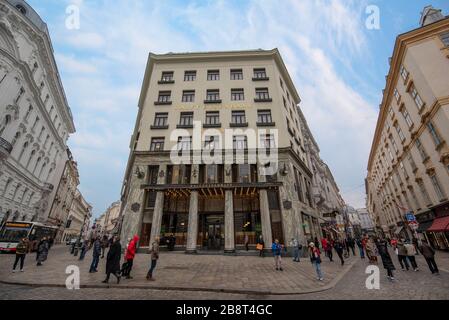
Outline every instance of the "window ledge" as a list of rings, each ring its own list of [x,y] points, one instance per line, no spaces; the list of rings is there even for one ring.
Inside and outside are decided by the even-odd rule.
[[[172,102],[171,101],[167,102],[161,102],[158,101],[154,102],[154,105],[172,105]]]
[[[151,125],[150,128],[152,130],[159,130],[157,129],[161,130],[163,129],[167,129],[170,127],[167,125],[163,126],[159,126]]]
[[[221,126],[221,123],[217,124],[203,124],[203,128],[221,128],[222,124]]]
[[[248,122],[244,123],[230,123],[230,127],[232,128],[233,127],[248,127]]]
[[[193,128],[193,124],[191,125],[183,125],[179,124],[175,127],[178,129],[191,129]]]
[[[258,122],[255,124],[259,127],[269,127],[276,126],[275,122]]]
[[[264,99],[259,99],[255,98],[254,101],[254,102],[258,103],[256,102],[272,102],[272,98]]]
[[[269,77],[265,77],[259,78],[253,77],[252,80],[255,81],[269,81]]]
[[[220,100],[204,100],[204,103],[207,104],[218,104],[222,103],[222,102],[221,98]]]
[[[173,84],[176,82],[173,80],[171,81],[158,81],[158,84],[162,85],[165,84]]]
[[[446,144],[445,140],[441,141],[436,147],[436,151],[440,151],[443,147],[445,144],[446,146]]]

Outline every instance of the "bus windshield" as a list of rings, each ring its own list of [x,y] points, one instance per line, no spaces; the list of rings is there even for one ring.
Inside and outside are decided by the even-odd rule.
[[[5,225],[1,231],[0,236],[0,242],[14,242],[18,243],[23,238],[29,237],[28,236],[31,226],[31,225],[7,225],[9,224]]]

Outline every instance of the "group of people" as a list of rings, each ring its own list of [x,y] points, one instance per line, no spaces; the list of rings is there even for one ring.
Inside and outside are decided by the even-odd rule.
[[[32,242],[27,238],[22,238],[19,242],[16,248],[16,254],[12,272],[15,273],[18,266],[20,267],[20,272],[24,272],[24,266],[26,255],[32,251]],[[44,237],[38,241],[36,252],[36,266],[42,266],[42,263],[47,260],[48,253],[52,246],[54,242],[53,238],[49,237]]]

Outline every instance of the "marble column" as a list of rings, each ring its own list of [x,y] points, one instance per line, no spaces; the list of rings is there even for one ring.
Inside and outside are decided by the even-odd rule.
[[[225,193],[225,250],[224,248],[225,253],[231,253],[235,252],[235,243],[234,236],[235,238],[234,227],[234,223],[233,200],[233,190],[226,190]]]
[[[261,219],[262,233],[265,245],[265,248],[270,249],[271,249],[272,239],[272,233],[271,222],[268,199],[267,190],[263,189],[262,188],[259,192],[260,210]]]
[[[187,244],[186,253],[196,253],[197,248],[198,226],[198,191],[192,191],[190,197],[189,212],[188,227],[187,240]]]
[[[150,242],[149,245],[151,246],[156,237],[160,237],[161,226],[162,220],[163,211],[164,197],[164,192],[160,191],[158,191],[156,197],[154,209],[153,214],[151,230]]]

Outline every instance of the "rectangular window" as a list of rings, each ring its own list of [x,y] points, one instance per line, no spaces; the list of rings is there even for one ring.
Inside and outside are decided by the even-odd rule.
[[[192,126],[193,124],[193,112],[181,112],[180,116],[180,120],[179,125],[182,126]]]
[[[168,123],[168,113],[156,113],[155,115],[154,126],[157,127],[163,127],[167,125]]]
[[[195,81],[196,79],[196,71],[185,71],[184,77],[184,81]]]
[[[240,101],[244,100],[244,89],[231,89],[231,100],[234,101]]]
[[[401,141],[402,142],[404,142],[406,139],[400,127],[399,127],[396,123],[395,128],[398,134]]]
[[[447,32],[442,34],[441,33],[440,38],[441,40],[446,47],[449,47],[449,32]]]
[[[246,150],[247,148],[247,136],[245,135],[237,135],[233,137],[233,149],[236,150]]]
[[[400,72],[401,76],[405,82],[407,79],[409,74],[405,67],[402,65],[400,69]]]
[[[246,123],[246,120],[245,111],[232,111],[232,123],[235,124],[242,124]]]
[[[150,151],[162,151],[164,148],[164,142],[165,138],[161,137],[157,137],[159,138],[152,138],[151,142]]]
[[[408,160],[410,165],[412,169],[412,171],[415,171],[417,168],[416,164],[411,153],[411,151],[408,155]]]
[[[285,97],[283,97],[283,104],[286,109],[287,109],[287,103]]]
[[[162,103],[166,103],[171,102],[171,91],[160,91],[159,94],[158,98],[158,102]]]
[[[424,103],[416,89],[415,86],[412,86],[411,89],[411,93],[410,93],[414,101],[416,106],[417,106],[418,110],[421,110],[423,108],[424,104]]]
[[[183,91],[182,102],[194,102],[195,98],[195,91],[193,90],[185,90],[187,91]]]
[[[210,111],[206,112],[206,124],[209,125],[216,125],[220,124],[219,113],[219,111]]]
[[[418,184],[421,193],[424,199],[424,200],[427,205],[431,205],[432,203],[429,195],[426,189],[423,181],[421,180]]]
[[[274,136],[273,134],[264,134],[260,135],[260,147],[262,148],[269,149],[276,148]]]
[[[391,143],[395,152],[398,153],[399,150],[398,149],[396,142],[394,140],[392,136],[391,139]]]
[[[427,125],[428,130],[436,146],[438,146],[440,145],[442,141],[440,137],[433,124],[434,123],[429,122]]]
[[[411,128],[413,126],[413,122],[411,118],[411,117],[408,112],[405,108],[405,106],[401,112],[409,128]]]
[[[431,181],[436,193],[438,198],[440,201],[446,198],[445,194],[442,188],[436,175],[434,175],[430,177]]]
[[[272,121],[271,110],[258,110],[258,123],[272,123]]]
[[[392,107],[389,108],[389,113],[391,117],[394,117],[394,112]]]
[[[282,89],[284,89],[284,85],[282,80],[280,77],[280,85]]]
[[[219,148],[219,136],[205,136],[205,140],[204,147],[205,150],[214,150]]]
[[[259,100],[266,100],[270,99],[268,88],[256,88],[256,99]]]
[[[415,143],[418,150],[423,161],[425,161],[427,158],[428,157],[423,145],[422,144],[420,140],[421,139],[417,139]]]
[[[254,78],[257,79],[263,79],[267,78],[266,69],[264,68],[257,68],[259,69],[254,69]]]
[[[215,90],[207,90],[206,102],[207,101],[220,101],[219,90],[213,89]]]
[[[178,151],[185,150],[191,150],[192,137],[190,136],[183,136],[185,137],[179,136],[181,137],[178,137],[177,147]]]
[[[173,82],[174,80],[174,72],[162,72],[161,82]]]
[[[397,89],[394,90],[394,95],[396,99],[396,100],[398,103],[400,99],[400,95]]]
[[[403,173],[404,177],[407,178],[409,177],[405,167],[402,161],[400,163],[400,168]]]
[[[304,198],[302,184],[302,176],[300,172],[295,168],[294,168],[296,183],[296,189],[298,196],[299,201],[303,203],[304,203]]]
[[[243,73],[242,69],[231,69],[230,74],[230,79],[233,80],[243,80]]]
[[[214,81],[219,80],[220,76],[219,70],[208,70],[207,76],[207,80],[210,81]]]

